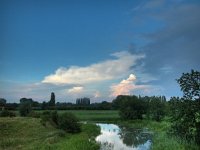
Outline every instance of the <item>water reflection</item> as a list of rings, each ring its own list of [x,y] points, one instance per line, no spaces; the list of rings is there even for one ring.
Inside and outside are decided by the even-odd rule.
[[[148,130],[142,129],[137,129],[122,127],[120,127],[114,124],[96,124],[99,125],[101,129],[101,133],[100,135],[96,137],[96,141],[101,143],[101,149],[99,150],[146,150],[150,149],[151,143],[151,134],[146,131]]]

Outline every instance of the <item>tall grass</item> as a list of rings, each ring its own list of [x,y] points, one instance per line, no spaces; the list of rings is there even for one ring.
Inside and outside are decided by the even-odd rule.
[[[46,149],[50,149],[55,150],[53,149],[64,150],[68,149],[71,150],[79,150],[85,148],[83,149],[90,150],[95,150],[99,149],[99,145],[94,140],[96,135],[100,133],[100,129],[96,125],[90,124],[83,124],[82,127],[82,132],[77,134],[70,134],[66,133],[61,130],[56,129],[50,125],[50,124],[45,127],[40,123],[40,119],[34,118],[27,118],[18,117],[14,118],[0,118],[0,149],[17,150],[25,150]]]

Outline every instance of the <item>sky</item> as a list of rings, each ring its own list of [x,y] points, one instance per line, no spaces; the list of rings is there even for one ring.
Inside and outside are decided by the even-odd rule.
[[[89,0],[84,1],[80,0],[69,1],[57,0],[0,0],[0,97],[5,99],[9,102],[19,102],[20,98],[24,97],[39,101],[49,101],[51,92],[55,92],[57,102],[75,102],[76,98],[85,97],[89,97],[92,102],[111,101],[118,95],[140,95],[144,96],[161,95],[165,95],[168,99],[173,96],[183,96],[179,86],[176,81],[185,72],[190,72],[192,69],[200,71],[199,57],[200,55],[200,0],[194,0],[103,0],[99,1]]]

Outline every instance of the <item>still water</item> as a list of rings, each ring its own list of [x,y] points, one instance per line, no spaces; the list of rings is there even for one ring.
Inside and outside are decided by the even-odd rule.
[[[101,145],[101,146],[100,150],[149,150],[152,143],[151,140],[151,134],[146,130],[148,129],[138,129],[122,127],[114,124],[104,124],[98,123],[100,124],[96,124],[101,127],[101,133],[100,135],[96,137],[96,141],[100,143]]]

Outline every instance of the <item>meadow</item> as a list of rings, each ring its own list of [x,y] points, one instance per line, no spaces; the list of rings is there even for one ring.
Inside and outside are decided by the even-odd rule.
[[[44,150],[48,149],[56,150],[54,149],[63,150],[61,149],[78,150],[84,149],[87,150],[92,150],[99,149],[99,145],[96,143],[94,138],[99,134],[100,134],[100,130],[96,125],[92,124],[82,124],[82,132],[76,134],[72,134],[66,133],[63,131],[55,128],[50,125],[50,124],[45,127],[40,123],[40,119],[36,118],[22,117],[16,117],[14,118],[0,118],[0,149],[11,150],[32,150],[39,149]]]
[[[123,121],[119,119],[118,111],[108,110],[66,110],[74,114],[79,118],[81,122],[87,121],[87,124],[83,123],[81,127],[82,132],[76,134],[72,134],[66,133],[49,125],[45,127],[40,123],[40,118],[22,117],[4,118],[0,118],[0,149],[12,150],[25,149],[55,149],[86,150],[95,150],[99,149],[99,145],[95,141],[95,137],[100,133],[100,129],[93,123],[97,122],[101,122],[114,123],[137,128],[147,128],[153,132],[153,144],[151,149],[156,150],[161,150],[159,149],[168,150],[184,150],[193,149],[195,150],[199,148],[198,146],[182,141],[175,137],[171,137],[166,134],[170,126],[169,119],[164,119],[163,121],[159,122],[143,119],[145,120]],[[62,113],[66,111],[59,111],[58,113]],[[42,113],[39,110],[38,113]]]
[[[82,121],[97,122],[111,122],[111,121],[113,122],[119,120],[120,118],[117,110],[59,110],[58,113],[62,113],[67,112],[73,113],[78,119]]]

